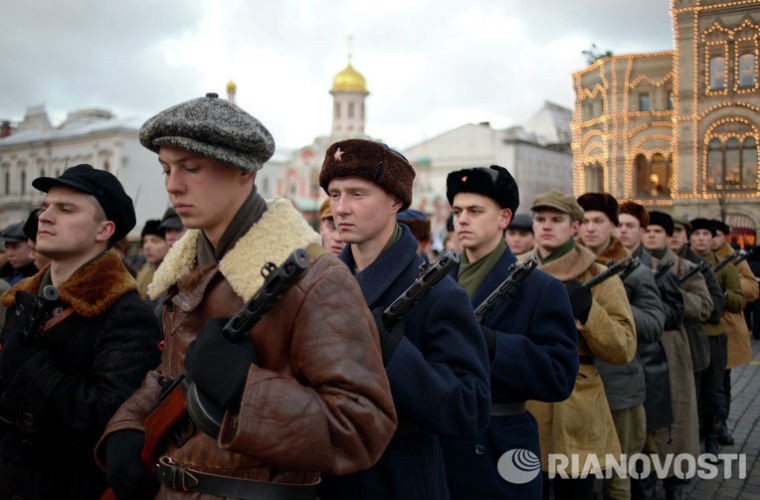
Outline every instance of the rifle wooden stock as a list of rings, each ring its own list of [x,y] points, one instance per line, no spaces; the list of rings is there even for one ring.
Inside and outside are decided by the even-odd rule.
[[[187,406],[183,384],[185,378],[183,374],[170,384],[149,412],[144,424],[145,430],[145,440],[140,456],[141,462],[147,471],[155,472],[158,456],[164,445],[165,438],[171,430],[184,415],[187,411]]]

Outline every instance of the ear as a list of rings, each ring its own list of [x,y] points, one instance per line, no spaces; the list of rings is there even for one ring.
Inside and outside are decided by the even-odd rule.
[[[256,173],[255,171],[242,171],[241,169],[240,173],[241,179],[241,183],[246,183],[250,182],[252,183],[255,181]]]
[[[99,223],[99,227],[96,234],[96,242],[99,243],[107,242],[111,238],[115,232],[115,222],[108,220]]]
[[[393,202],[391,206],[391,210],[395,213],[396,213],[400,212],[403,205],[403,204],[402,200],[394,195],[391,195],[392,199]]]
[[[503,231],[506,230],[512,219],[513,214],[511,209],[507,208],[502,208],[499,219],[498,224],[499,229]]]

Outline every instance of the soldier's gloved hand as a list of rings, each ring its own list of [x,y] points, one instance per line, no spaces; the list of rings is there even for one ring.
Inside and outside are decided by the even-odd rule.
[[[11,382],[29,360],[42,351],[42,347],[40,343],[34,343],[24,342],[21,337],[21,332],[14,329],[9,329],[7,337],[2,345],[2,351],[0,351],[0,374],[5,382],[6,386]]]
[[[257,357],[252,341],[247,337],[241,341],[234,343],[227,340],[221,331],[229,318],[211,318],[198,333],[195,340],[190,343],[184,362],[187,375],[196,385],[201,392],[215,401],[225,408],[229,408],[238,404],[242,394],[250,365],[257,363]]]
[[[380,344],[384,365],[387,366],[390,360],[404,335],[404,322],[403,318],[396,321],[393,325],[390,330],[386,328],[382,319],[382,315],[384,308],[377,308],[372,311],[373,317],[378,328]]]
[[[574,316],[581,324],[585,324],[588,318],[592,304],[592,293],[577,280],[570,280],[565,284],[569,297],[574,315]]]
[[[489,357],[489,360],[493,360],[495,354],[496,334],[494,330],[481,324],[480,327],[485,339]]]
[[[159,481],[142,466],[140,455],[144,441],[144,432],[130,429],[116,432],[107,438],[105,451],[106,457],[106,478],[109,485],[117,497],[122,500],[153,498],[159,487]]]

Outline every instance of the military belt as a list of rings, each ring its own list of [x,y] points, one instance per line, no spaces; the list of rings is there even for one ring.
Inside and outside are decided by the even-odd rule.
[[[522,403],[510,403],[492,404],[491,409],[491,416],[514,416],[523,414],[526,410],[525,403],[521,402]]]
[[[315,500],[318,482],[305,485],[277,483],[229,477],[200,472],[183,465],[175,463],[168,456],[161,456],[157,465],[157,476],[159,481],[177,491],[204,493],[221,497],[228,497],[245,500]]]

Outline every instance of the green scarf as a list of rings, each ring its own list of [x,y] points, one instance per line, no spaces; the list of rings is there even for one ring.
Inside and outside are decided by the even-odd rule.
[[[198,266],[202,268],[212,264],[217,264],[242,236],[246,234],[250,229],[260,218],[267,209],[265,200],[257,194],[255,185],[251,193],[240,207],[220,239],[217,248],[214,247],[203,232],[200,233],[202,237],[198,239],[197,253],[198,257]]]
[[[381,255],[386,251],[394,244],[399,241],[403,233],[401,226],[397,223],[394,231],[386,244],[380,253]]]
[[[542,256],[540,250],[536,247],[536,254],[539,260],[539,263],[543,265],[551,262],[563,256],[571,251],[575,247],[576,243],[574,238],[570,238],[566,243],[552,252],[547,256]]]
[[[502,256],[506,249],[506,242],[501,238],[496,248],[489,254],[474,262],[470,263],[467,257],[466,252],[462,252],[460,265],[457,277],[457,280],[460,285],[469,295],[472,298],[479,287],[491,271]]]

